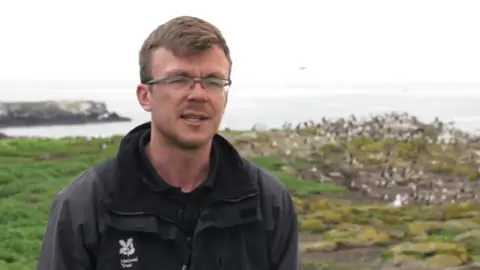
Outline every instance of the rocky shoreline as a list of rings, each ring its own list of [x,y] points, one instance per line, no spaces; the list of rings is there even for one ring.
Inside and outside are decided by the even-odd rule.
[[[20,127],[35,126],[58,125],[71,125],[93,123],[124,122],[130,122],[130,118],[118,115],[117,113],[108,111],[106,103],[89,100],[83,100],[65,101],[59,100],[57,101],[19,102],[0,102],[0,127]]]

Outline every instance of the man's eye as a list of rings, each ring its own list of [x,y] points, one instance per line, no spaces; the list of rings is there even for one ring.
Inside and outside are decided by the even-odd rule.
[[[204,82],[204,84],[208,86],[219,87],[224,87],[225,85],[225,84],[224,80],[215,78],[209,78],[211,79],[206,79]]]
[[[185,85],[190,83],[189,82],[190,80],[186,78],[173,78],[167,81],[168,84]]]

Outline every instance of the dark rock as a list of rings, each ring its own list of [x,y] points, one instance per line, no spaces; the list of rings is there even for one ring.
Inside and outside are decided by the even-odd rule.
[[[5,139],[9,137],[5,134],[0,132],[0,140],[3,139]]]
[[[109,112],[105,103],[88,100],[79,100],[77,101],[50,101],[28,102],[0,102],[0,127],[14,127],[31,126],[54,125],[68,125],[92,123],[121,122],[128,122],[132,119],[121,116],[114,112]]]

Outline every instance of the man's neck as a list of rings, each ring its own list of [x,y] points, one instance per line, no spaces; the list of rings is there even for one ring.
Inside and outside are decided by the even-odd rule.
[[[181,188],[183,192],[190,192],[206,180],[209,174],[210,160],[211,142],[200,149],[190,151],[181,149],[172,145],[165,143],[162,139],[152,136],[150,141],[146,147],[146,152],[154,168],[164,181],[173,186]]]

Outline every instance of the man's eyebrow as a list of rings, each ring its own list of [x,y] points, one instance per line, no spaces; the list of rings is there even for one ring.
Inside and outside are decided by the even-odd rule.
[[[178,69],[174,70],[168,71],[166,73],[167,76],[185,76],[190,77],[191,75],[190,73],[184,70]]]
[[[203,77],[209,78],[210,76],[210,78],[214,77],[215,78],[220,78],[225,79],[229,76],[221,72],[208,72],[210,73],[206,73]]]
[[[193,74],[185,70],[179,69],[172,69],[174,70],[167,71],[165,75],[168,77],[169,76],[180,76],[191,77],[195,77]],[[213,72],[209,72],[202,74],[202,77],[207,78],[213,78],[211,77],[218,78],[222,78],[224,79],[228,77],[228,75],[226,75],[222,72],[218,71],[211,71]]]

